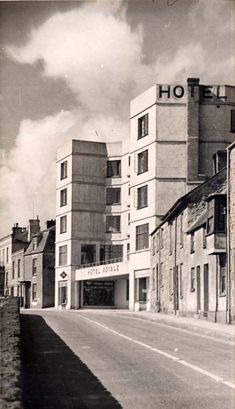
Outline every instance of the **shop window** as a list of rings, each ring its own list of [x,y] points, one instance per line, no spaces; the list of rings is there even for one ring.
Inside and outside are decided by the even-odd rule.
[[[149,224],[148,223],[138,226],[136,226],[136,250],[138,250],[147,249],[149,246]]]
[[[107,216],[106,219],[106,232],[112,233],[116,233],[120,232],[120,221],[121,217],[118,215],[113,216],[113,215],[111,216]]]
[[[195,267],[192,267],[191,270],[191,291],[195,291]]]
[[[106,203],[107,205],[120,204],[121,202],[121,188],[107,188],[106,193]]]
[[[20,277],[21,269],[21,261],[19,258],[18,260],[17,264],[18,262],[17,267],[17,271],[18,279]]]
[[[37,301],[37,284],[33,284],[32,287],[32,299],[33,301]]]
[[[67,245],[64,245],[59,247],[59,266],[61,266],[67,264]]]
[[[191,233],[190,238],[190,252],[193,253],[195,252],[195,233],[193,233],[195,232]]]
[[[139,278],[139,301],[146,302],[147,300],[147,278]]]
[[[65,161],[61,163],[61,180],[65,179],[66,177],[67,179],[67,161]]]
[[[67,217],[66,215],[61,217],[60,218],[60,232],[61,234],[66,232],[67,230]]]
[[[12,266],[12,279],[16,278],[15,277],[15,261],[13,261]]]
[[[138,121],[138,139],[140,139],[148,135],[148,114],[145,114],[145,115],[139,118]]]
[[[59,281],[58,284],[58,304],[64,306],[67,304],[67,281]]]
[[[235,130],[235,110],[231,110],[231,132],[233,132],[234,134]]]
[[[33,259],[32,260],[32,274],[35,275],[37,274],[37,259],[35,258]]]
[[[220,290],[220,295],[226,295],[226,254],[220,254],[219,257],[219,278],[220,282],[219,286]]]
[[[111,161],[107,161],[107,177],[120,177],[121,175],[121,160],[115,160]]]
[[[67,189],[62,189],[60,192],[60,205],[61,207],[67,205]]]
[[[144,151],[139,153],[138,156],[138,174],[141,174],[147,171],[148,171],[148,150],[146,150]]]

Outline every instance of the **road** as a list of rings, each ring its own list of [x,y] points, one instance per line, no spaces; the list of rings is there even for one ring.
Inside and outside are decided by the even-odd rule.
[[[122,312],[89,310],[80,311],[26,310],[21,314],[22,338],[24,409],[31,409],[114,409],[118,408],[131,409],[217,409],[235,409],[235,347],[230,343],[149,321],[136,318]]]

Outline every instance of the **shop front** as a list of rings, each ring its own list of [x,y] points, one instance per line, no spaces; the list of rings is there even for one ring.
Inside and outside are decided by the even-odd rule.
[[[149,282],[150,278],[150,271],[149,269],[146,269],[142,270],[136,270],[134,274],[135,280],[135,311],[144,310],[150,311],[150,292],[149,288],[150,286]]]
[[[119,263],[113,263],[102,265],[94,265],[94,263],[89,267],[77,269],[75,273],[75,280],[79,285],[79,308],[129,308],[129,287],[128,262],[121,262]]]

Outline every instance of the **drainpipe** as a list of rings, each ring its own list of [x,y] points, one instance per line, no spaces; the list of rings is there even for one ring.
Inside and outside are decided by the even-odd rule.
[[[216,297],[215,312],[215,317],[214,321],[216,324],[217,320],[218,306],[218,265],[219,257],[220,256],[216,255]]]
[[[227,149],[227,211],[226,226],[227,236],[226,240],[227,252],[227,273],[226,278],[227,276],[226,283],[226,320],[227,324],[231,323],[231,288],[230,261],[230,228],[229,224],[230,218],[230,182],[229,184],[230,178],[230,152],[231,148],[235,146],[235,145],[234,141]]]
[[[176,303],[177,289],[175,288],[176,284],[176,276],[177,258],[177,216],[175,219],[175,232],[174,249],[174,260],[173,275],[174,279],[173,286],[173,296],[174,304],[175,316],[177,312],[176,307]],[[177,286],[178,284],[178,279],[177,281]]]

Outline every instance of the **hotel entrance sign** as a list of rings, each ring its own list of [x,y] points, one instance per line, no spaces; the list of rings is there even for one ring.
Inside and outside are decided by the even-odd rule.
[[[100,278],[104,278],[118,276],[123,275],[128,273],[127,264],[127,262],[122,262],[118,263],[114,263],[105,265],[100,265],[92,267],[77,269],[75,275],[77,281],[88,280]]]

